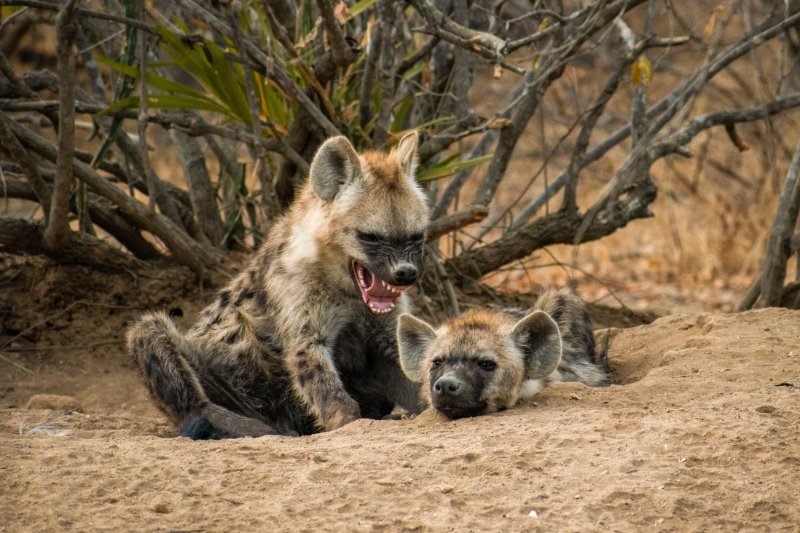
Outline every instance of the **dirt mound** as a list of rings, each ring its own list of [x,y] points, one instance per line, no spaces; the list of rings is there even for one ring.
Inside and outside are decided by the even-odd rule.
[[[124,273],[118,279],[122,301],[114,298],[116,284],[88,277],[83,282],[62,280],[56,272],[35,277],[21,270],[12,284],[5,269],[6,288],[24,278],[30,289],[26,300],[16,291],[6,291],[3,345],[13,336],[17,351],[4,351],[0,379],[0,523],[8,530],[97,529],[152,530],[262,529],[267,530],[523,530],[742,529],[795,530],[800,520],[800,402],[800,312],[770,309],[735,315],[715,314],[668,316],[646,326],[611,331],[610,360],[617,386],[593,390],[578,384],[555,385],[521,407],[495,415],[451,422],[430,411],[408,421],[357,421],[334,432],[301,438],[273,437],[197,443],[179,437],[151,405],[118,340],[125,323],[142,307],[161,306],[193,314],[199,305],[191,287],[168,276],[158,283],[178,283],[130,301]],[[62,314],[43,327],[33,327],[55,311],[46,304],[66,282],[101,306],[73,305],[64,297]],[[36,394],[67,395],[56,403],[44,396],[27,403]],[[35,342],[39,351],[20,351]],[[69,412],[48,408],[64,404]]]

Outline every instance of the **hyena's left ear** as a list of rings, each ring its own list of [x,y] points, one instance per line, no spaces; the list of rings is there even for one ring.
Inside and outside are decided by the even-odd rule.
[[[557,367],[562,357],[562,341],[557,323],[546,313],[542,311],[535,311],[522,319],[515,325],[510,335],[512,340],[525,357],[525,379],[538,379],[550,375]]]
[[[325,202],[333,200],[343,185],[350,182],[361,174],[361,168],[358,156],[350,141],[345,136],[338,136],[326,140],[318,150],[310,166],[310,177],[314,191]]]
[[[397,158],[403,171],[408,178],[414,179],[417,165],[417,149],[419,136],[417,131],[412,131],[402,137],[399,142],[393,150],[393,152]]]
[[[406,313],[399,315],[397,329],[397,338],[400,363],[403,371],[409,379],[415,382],[422,382],[423,363],[428,350],[436,338],[436,332],[429,324]]]

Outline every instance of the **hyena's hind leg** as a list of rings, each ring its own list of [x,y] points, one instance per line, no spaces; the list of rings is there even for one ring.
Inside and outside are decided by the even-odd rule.
[[[128,331],[127,338],[129,350],[142,373],[148,390],[158,407],[179,426],[181,435],[196,439],[212,439],[249,436],[256,437],[277,432],[261,421],[237,414],[210,401],[203,387],[201,374],[195,363],[194,348],[164,312],[146,314]]]
[[[548,313],[558,324],[562,340],[562,358],[557,371],[562,381],[578,381],[594,387],[602,387],[611,385],[605,352],[597,353],[595,339],[590,318],[585,303],[575,292],[567,288],[548,288],[536,300],[534,308]]]

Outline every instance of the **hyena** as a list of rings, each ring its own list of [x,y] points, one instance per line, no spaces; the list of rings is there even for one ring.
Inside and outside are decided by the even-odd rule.
[[[181,434],[195,438],[214,438],[274,434],[306,434],[322,430],[333,430],[360,417],[379,418],[389,414],[396,404],[414,413],[420,409],[419,385],[406,378],[398,364],[396,342],[396,316],[408,309],[407,289],[417,281],[422,265],[425,234],[429,216],[424,194],[415,181],[417,133],[410,133],[390,152],[357,153],[345,137],[335,137],[324,142],[311,162],[309,180],[288,212],[275,223],[265,243],[240,274],[224,288],[187,333],[181,333],[166,314],[158,312],[145,315],[128,331],[128,346],[157,405],[181,428]]]
[[[398,322],[398,343],[402,368],[409,378],[422,384],[422,391],[428,402],[450,418],[481,415],[512,407],[520,401],[531,397],[551,383],[562,381],[579,381],[591,386],[608,386],[610,382],[605,351],[600,355],[595,355],[595,342],[590,320],[583,301],[570,289],[548,289],[541,294],[527,315],[519,310],[490,311],[482,310],[471,311],[435,329],[423,321],[408,314],[400,315]]]

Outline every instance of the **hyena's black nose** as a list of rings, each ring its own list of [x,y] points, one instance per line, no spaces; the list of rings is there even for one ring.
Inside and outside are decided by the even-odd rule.
[[[418,273],[417,268],[410,264],[405,264],[398,267],[393,273],[393,282],[397,285],[412,285],[417,279]]]
[[[436,395],[441,397],[450,396],[456,396],[459,394],[462,387],[462,382],[456,377],[450,374],[441,377],[434,383],[434,391]]]

